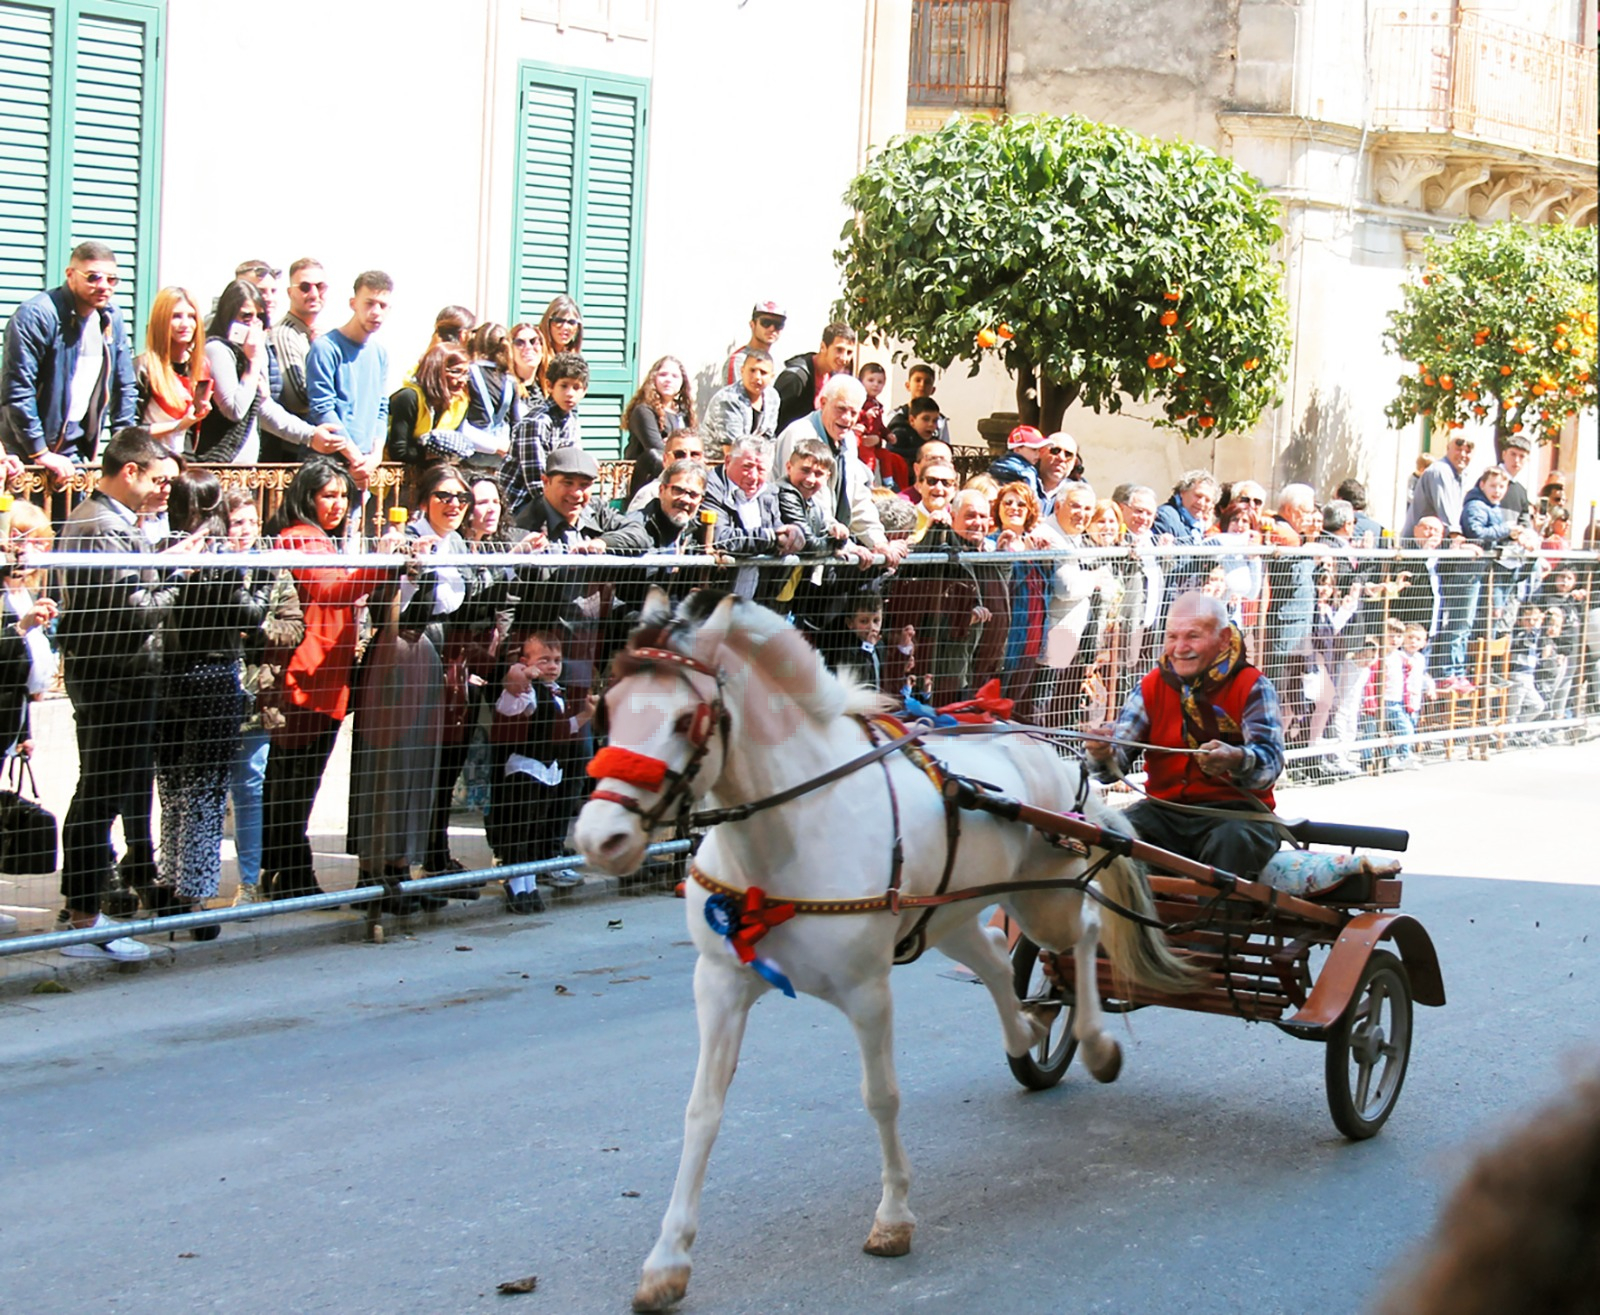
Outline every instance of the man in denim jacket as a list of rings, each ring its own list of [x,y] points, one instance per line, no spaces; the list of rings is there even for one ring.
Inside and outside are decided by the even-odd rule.
[[[96,460],[101,435],[108,420],[113,432],[136,422],[137,386],[128,332],[113,297],[120,280],[115,253],[99,242],[84,242],[74,249],[62,286],[35,295],[16,309],[6,328],[0,387],[0,438],[10,456],[43,466],[60,481],[71,478],[74,462],[88,464]]]

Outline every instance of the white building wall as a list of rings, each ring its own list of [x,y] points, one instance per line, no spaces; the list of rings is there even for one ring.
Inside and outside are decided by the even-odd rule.
[[[780,346],[787,354],[813,348],[839,288],[832,254],[846,216],[840,197],[871,145],[903,127],[911,0],[821,0],[808,4],[698,0],[454,0],[450,5],[396,6],[389,0],[281,0],[271,9],[271,32],[294,36],[264,41],[262,8],[242,0],[170,0],[159,279],[184,284],[208,307],[241,260],[260,256],[285,267],[301,254],[322,259],[335,286],[325,324],[334,325],[355,273],[377,266],[396,279],[394,306],[384,333],[395,383],[427,343],[435,310],[455,301],[502,321],[510,305],[519,60],[650,80],[650,98],[639,354],[640,370],[668,351],[707,377],[746,335],[751,302],[771,297],[786,303],[792,319]]]

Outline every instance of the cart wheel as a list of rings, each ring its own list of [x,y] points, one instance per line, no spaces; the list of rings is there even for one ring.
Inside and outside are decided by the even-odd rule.
[[[1370,1138],[1379,1131],[1398,1101],[1407,1068],[1411,1040],[1412,994],[1408,975],[1402,961],[1389,951],[1374,950],[1359,980],[1352,1001],[1329,1035],[1326,1051],[1326,1089],[1334,1125],[1347,1137],[1357,1140]]]
[[[1060,1083],[1078,1047],[1073,1032],[1075,1005],[1070,1002],[1070,992],[1051,984],[1040,967],[1038,947],[1025,936],[1020,936],[1013,952],[1013,984],[1019,999],[1037,1001],[1049,1024],[1045,1037],[1022,1057],[1007,1056],[1011,1070],[1018,1081],[1030,1090],[1047,1090]]]

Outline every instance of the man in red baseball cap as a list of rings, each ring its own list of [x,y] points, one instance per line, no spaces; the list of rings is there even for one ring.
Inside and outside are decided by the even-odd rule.
[[[776,343],[786,323],[787,315],[778,302],[768,300],[757,302],[752,309],[750,322],[751,336],[749,342],[732,353],[726,364],[722,381],[725,385],[739,383],[744,356],[753,348],[765,349],[776,362],[778,358]]]
[[[1041,492],[1041,483],[1038,469],[1042,452],[1050,443],[1038,428],[1028,425],[1019,425],[1012,430],[1008,438],[1008,451],[992,463],[988,473],[1002,485],[1013,482],[1023,482],[1038,496]]]

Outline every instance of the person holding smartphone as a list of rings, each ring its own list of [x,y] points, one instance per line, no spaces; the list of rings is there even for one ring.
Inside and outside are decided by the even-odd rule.
[[[202,422],[211,409],[210,396],[212,384],[201,341],[201,327],[195,300],[186,289],[174,286],[161,289],[154,300],[147,324],[146,349],[136,361],[139,415],[153,437],[168,444],[174,452],[182,452],[191,430]]]
[[[236,279],[223,290],[210,325],[205,348],[205,362],[213,383],[211,409],[186,447],[186,456],[208,464],[252,464],[260,460],[260,421],[269,419],[275,431],[298,443],[307,445],[320,431],[289,412],[271,397],[268,378],[265,303],[259,288],[247,280]]]

